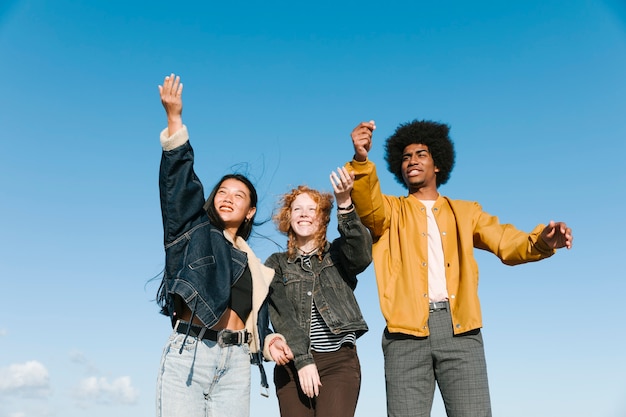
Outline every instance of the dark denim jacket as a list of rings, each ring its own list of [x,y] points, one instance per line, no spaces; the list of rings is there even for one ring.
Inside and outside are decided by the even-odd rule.
[[[321,262],[318,256],[311,256],[311,268],[307,267],[300,256],[289,258],[286,252],[276,253],[270,256],[264,264],[276,270],[276,276],[271,286],[270,297],[270,318],[275,331],[284,335],[295,356],[294,361],[297,370],[314,362],[310,349],[310,323],[312,303],[314,298],[318,310],[333,333],[349,332],[354,331],[358,337],[365,333],[368,329],[353,292],[357,284],[357,275],[368,267],[372,259],[372,239],[368,230],[364,227],[355,211],[338,215],[338,228],[340,237],[327,244]]]
[[[225,237],[222,231],[211,224],[203,207],[205,202],[203,187],[193,169],[194,153],[189,141],[172,150],[163,151],[160,168],[159,181],[166,259],[163,281],[164,313],[169,315],[173,322],[174,303],[172,294],[179,294],[195,315],[208,327],[215,325],[228,306],[231,292],[231,287],[241,276],[247,264],[247,254],[233,246]],[[262,352],[264,339],[269,332],[267,324],[267,301],[260,312],[257,322]],[[256,353],[253,357],[253,362],[257,363],[262,356]]]

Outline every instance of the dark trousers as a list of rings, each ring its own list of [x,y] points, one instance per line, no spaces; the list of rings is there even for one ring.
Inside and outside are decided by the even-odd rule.
[[[361,378],[360,364],[355,346],[345,345],[339,351],[327,353],[312,352],[322,385],[319,390],[319,396],[311,399],[305,395],[301,389],[297,371],[293,361],[284,366],[275,366],[274,373],[274,378],[281,416],[286,417],[350,417],[354,415],[360,390]]]
[[[487,375],[482,336],[479,329],[454,336],[450,312],[446,310],[430,312],[428,324],[431,336],[418,338],[403,334],[384,332],[382,343],[385,360],[385,370],[388,417],[430,417],[433,400],[435,383],[437,383],[445,405],[447,417],[491,417],[491,411]]]

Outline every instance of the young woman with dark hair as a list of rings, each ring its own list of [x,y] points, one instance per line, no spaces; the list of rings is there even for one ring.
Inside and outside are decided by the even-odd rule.
[[[159,180],[166,260],[164,274],[158,296],[158,301],[164,314],[170,317],[173,330],[163,351],[157,386],[157,417],[250,416],[250,359],[260,365],[262,384],[268,387],[261,363],[264,339],[268,333],[266,300],[274,271],[263,265],[246,242],[252,230],[256,212],[257,194],[253,185],[246,177],[236,174],[226,175],[216,184],[206,202],[202,185],[194,171],[194,153],[189,141],[187,129],[182,122],[182,84],[179,77],[171,73],[159,88],[162,103],[166,111],[168,127],[161,132],[162,155]],[[281,339],[272,346],[272,352],[289,356],[290,352]]]

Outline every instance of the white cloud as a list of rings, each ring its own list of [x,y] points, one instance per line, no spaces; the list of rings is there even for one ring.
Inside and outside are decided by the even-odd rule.
[[[116,379],[110,382],[105,378],[101,377],[90,377],[82,380],[74,395],[80,406],[87,407],[90,403],[109,404],[113,405],[122,404],[136,404],[139,394],[137,389],[132,386],[130,377],[125,376]]]
[[[3,337],[7,335],[8,333],[6,329],[0,328],[0,337]]]
[[[31,361],[21,364],[15,364],[11,365],[7,368],[0,369],[0,395],[4,393],[18,394],[26,396],[38,396],[47,395],[49,388],[49,375],[47,370],[44,365],[37,361]]]

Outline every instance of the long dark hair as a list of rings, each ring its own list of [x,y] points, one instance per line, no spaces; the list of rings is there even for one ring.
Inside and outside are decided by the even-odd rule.
[[[248,189],[250,193],[250,208],[257,207],[258,199],[257,191],[251,181],[243,175],[239,174],[227,174],[220,179],[211,192],[203,207],[207,213],[210,221],[213,225],[223,230],[225,227],[224,223],[214,206],[214,200],[217,192],[223,182],[229,179],[234,179],[243,183]],[[251,233],[256,213],[248,220],[244,220],[237,230],[237,235],[247,240]]]

